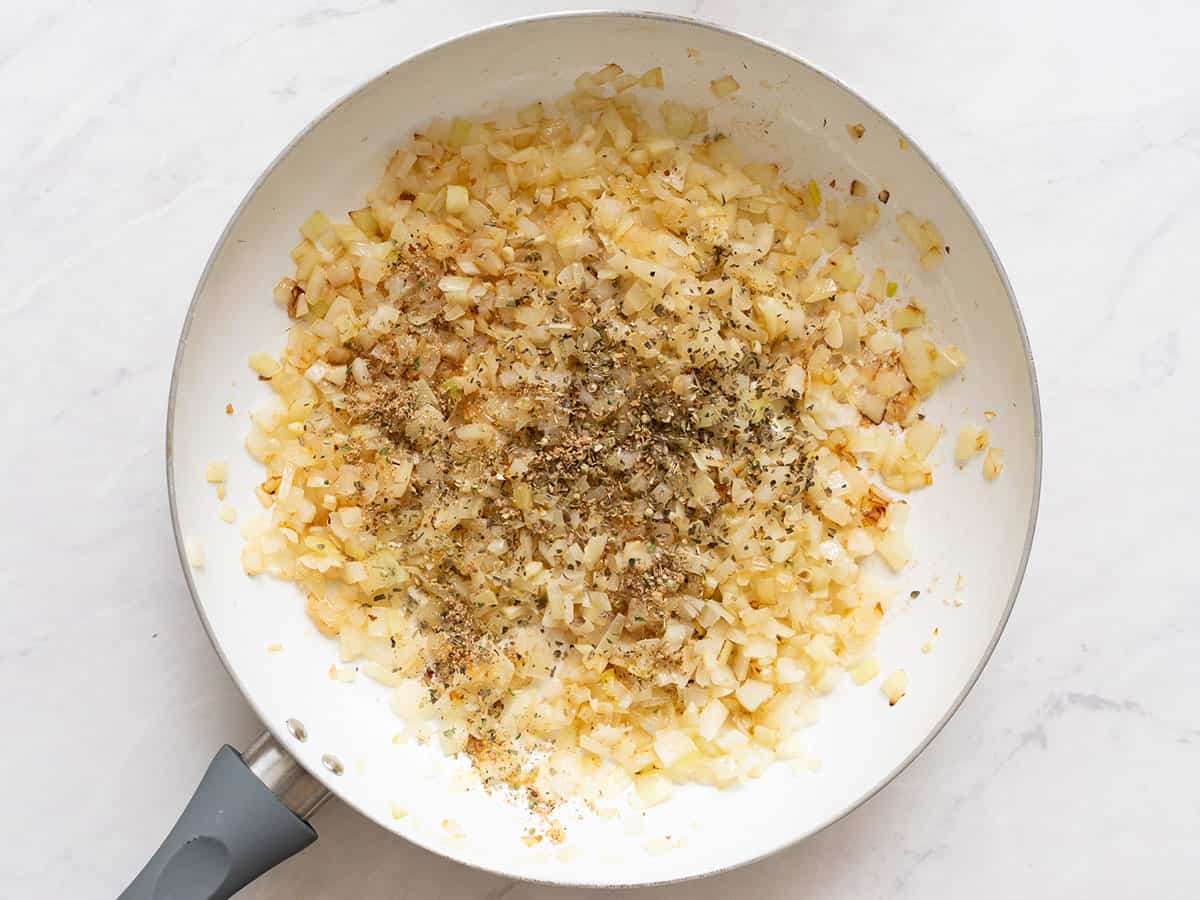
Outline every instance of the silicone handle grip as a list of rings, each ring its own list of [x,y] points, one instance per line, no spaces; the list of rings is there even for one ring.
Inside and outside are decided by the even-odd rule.
[[[225,900],[251,881],[316,840],[316,832],[281,801],[248,767],[235,750],[226,745],[216,754],[186,808],[157,852],[120,896],[119,900]]]

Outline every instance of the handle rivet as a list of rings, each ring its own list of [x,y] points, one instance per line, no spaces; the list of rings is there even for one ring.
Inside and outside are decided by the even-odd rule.
[[[344,767],[340,760],[335,756],[331,754],[326,754],[322,756],[321,760],[326,769],[335,775],[341,776],[344,771]]]
[[[296,719],[290,717],[285,724],[288,730],[295,739],[301,742],[306,742],[308,735],[307,730],[303,723]]]

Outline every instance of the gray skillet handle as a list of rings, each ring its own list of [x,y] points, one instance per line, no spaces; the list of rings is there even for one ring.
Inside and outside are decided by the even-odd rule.
[[[119,900],[226,900],[251,881],[315,841],[318,836],[303,817],[311,814],[328,795],[323,786],[309,775],[268,735],[262,736],[247,752],[245,760],[227,744],[216,754],[186,808],[157,852],[120,896]]]

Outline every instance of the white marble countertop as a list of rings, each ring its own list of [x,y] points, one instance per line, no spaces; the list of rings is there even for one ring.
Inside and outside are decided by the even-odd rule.
[[[833,71],[899,120],[950,173],[988,228],[1017,288],[1039,366],[1046,425],[1045,483],[1039,532],[1022,596],[994,659],[963,708],[931,747],[887,789],[837,825],[771,860],[697,884],[635,892],[648,897],[885,898],[931,897],[1197,897],[1200,820],[1200,579],[1187,561],[1200,539],[1193,471],[1199,434],[1200,355],[1187,349],[1200,330],[1195,274],[1200,231],[1200,10],[1184,1],[1113,12],[1087,4],[844,1],[836,4],[693,2],[652,4],[767,37]],[[267,162],[317,111],[356,84],[423,46],[492,20],[554,8],[540,2],[425,4],[338,1],[88,4],[44,0],[0,10],[0,204],[6,223],[0,269],[13,284],[0,295],[7,439],[0,446],[5,524],[0,559],[5,628],[0,633],[1,764],[8,800],[0,831],[0,894],[23,898],[114,897],[157,843],[219,743],[246,744],[259,727],[210,648],[188,598],[171,538],[162,458],[163,426],[174,343],[197,276],[229,213]],[[471,871],[403,843],[334,801],[317,815],[321,841],[244,892],[247,898],[542,898],[567,894]]]

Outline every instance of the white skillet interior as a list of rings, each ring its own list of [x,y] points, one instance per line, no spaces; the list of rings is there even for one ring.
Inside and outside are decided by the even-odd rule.
[[[1004,622],[1023,567],[1036,506],[1039,459],[1036,392],[1021,326],[999,267],[969,214],[920,151],[902,148],[897,129],[844,87],[780,52],[697,22],[602,14],[528,21],[467,36],[393,68],[332,110],[286,151],[232,221],[195,300],[178,360],[168,459],[179,531],[204,546],[207,565],[189,573],[202,615],[225,663],[264,722],[306,766],[348,802],[386,828],[452,858],[517,877],[573,884],[637,884],[689,877],[737,865],[796,841],[835,819],[883,784],[930,739],[973,681]],[[928,410],[948,431],[935,452],[935,486],[913,496],[909,533],[916,560],[896,581],[902,598],[886,619],[878,654],[885,671],[902,666],[910,676],[909,694],[891,709],[874,684],[858,689],[848,682],[823,701],[809,738],[822,767],[812,774],[781,763],[741,789],[682,788],[664,805],[610,819],[567,820],[567,849],[523,844],[526,815],[478,791],[453,790],[454,764],[433,748],[392,744],[397,727],[382,689],[363,678],[349,685],[327,678],[337,647],[316,633],[293,584],[242,575],[238,529],[219,521],[213,488],[203,480],[207,460],[229,460],[229,497],[242,520],[260,510],[252,493],[261,469],[242,449],[248,413],[268,395],[244,361],[252,350],[280,350],[288,322],[271,300],[272,285],[288,270],[297,227],[314,208],[338,215],[358,206],[395,146],[434,115],[487,113],[562,94],[578,73],[615,61],[634,73],[662,64],[667,91],[645,93],[647,103],[668,96],[711,109],[711,124],[735,136],[750,155],[789,164],[786,175],[847,184],[852,175],[891,192],[882,227],[866,244],[867,255],[914,277],[909,290],[923,298],[942,336],[958,343],[969,356],[968,374],[939,390]],[[954,433],[967,417],[979,422],[985,409],[999,413],[990,426],[995,444],[1007,450],[1007,467],[998,482],[984,483],[978,463],[960,472],[951,459]],[[911,247],[889,223],[906,208],[937,222],[952,248],[947,264],[934,275],[920,273]],[[728,72],[743,86],[733,98],[717,101],[708,84]],[[283,728],[289,717],[303,722],[310,738],[301,744]],[[346,770],[335,777],[320,764],[323,754],[335,754]],[[935,626],[941,631],[932,654],[920,651]],[[863,123],[866,136],[855,143],[844,126]],[[963,606],[947,605],[961,576]],[[457,822],[465,836],[455,839],[443,821]],[[394,819],[393,803],[409,813]]]

